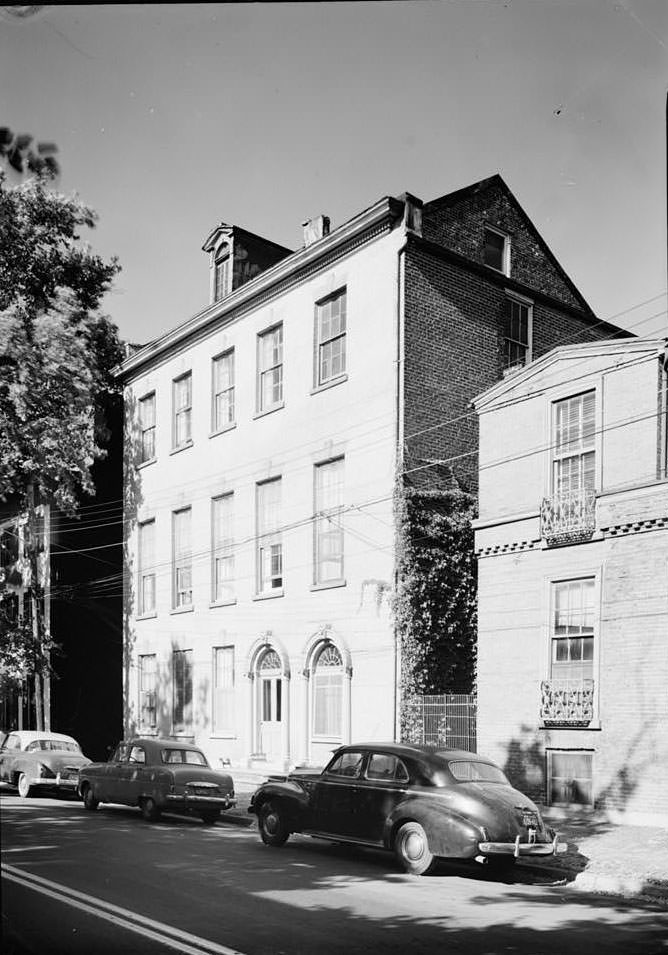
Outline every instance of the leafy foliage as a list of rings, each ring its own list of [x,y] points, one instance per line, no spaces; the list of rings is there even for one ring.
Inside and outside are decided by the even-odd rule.
[[[15,134],[7,127],[0,127],[0,157],[5,159],[10,167],[20,174],[28,172],[54,180],[59,175],[60,169],[55,154],[58,150],[56,145],[51,142],[39,142],[34,145],[34,136],[25,133]],[[40,8],[31,7],[33,11]]]
[[[472,524],[475,513],[475,497],[460,490],[428,491],[402,487],[397,492],[396,507],[399,530],[399,561],[395,616],[401,644],[401,667],[402,729],[409,718],[409,703],[412,698],[426,694],[471,693],[475,678],[477,617],[476,613],[477,573]]]

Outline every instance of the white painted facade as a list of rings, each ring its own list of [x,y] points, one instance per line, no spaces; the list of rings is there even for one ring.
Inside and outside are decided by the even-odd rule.
[[[668,821],[668,473],[666,417],[666,341],[621,340],[559,347],[474,400],[480,419],[480,517],[476,524],[476,548],[479,560],[478,750],[496,759],[519,783],[555,805],[586,804],[638,822]],[[588,395],[593,416],[588,436],[569,446],[569,454],[589,453],[595,502],[588,531],[572,527],[560,537],[551,536],[550,513],[540,502],[555,501],[560,439],[554,427],[559,404]]]
[[[392,739],[395,734],[395,638],[388,602],[394,574],[393,488],[397,466],[400,348],[400,251],[406,232],[395,201],[384,200],[347,225],[282,261],[178,328],[128,358],[122,368],[126,401],[126,559],[125,672],[126,732],[182,735],[202,746],[214,762],[225,759],[238,766],[257,760],[270,767],[323,762],[335,746],[353,738]],[[343,495],[333,519],[343,530],[343,575],[337,580],[318,584],[314,567],[315,468],[333,460],[342,461]],[[315,305],[343,289],[346,297],[345,373],[319,388],[316,376]],[[258,484],[280,478],[281,492],[277,523],[282,545],[282,586],[258,594]],[[232,493],[233,593],[216,602],[212,537],[212,499]],[[262,414],[258,404],[259,335],[282,325],[283,400],[276,409]],[[190,508],[192,601],[175,607],[174,512]],[[213,359],[234,349],[234,422],[222,429],[213,427]],[[174,381],[191,374],[191,442],[174,450]],[[148,462],[138,464],[141,445],[140,402],[154,393],[154,453]],[[318,733],[314,713],[317,675],[332,687],[321,691],[328,732]],[[183,665],[191,673],[191,705],[186,715],[174,684],[183,678]],[[154,521],[152,555],[139,555],[138,527]],[[142,608],[138,590],[145,575],[154,574],[155,600],[150,597]],[[327,646],[341,665],[318,670],[318,654]],[[222,693],[226,726],[214,712]],[[216,672],[215,660],[224,660],[224,673]],[[225,681],[217,696],[215,678]]]

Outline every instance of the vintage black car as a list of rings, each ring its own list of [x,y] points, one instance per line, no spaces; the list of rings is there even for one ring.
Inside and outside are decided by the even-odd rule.
[[[236,802],[232,779],[229,774],[211,769],[202,750],[188,743],[156,738],[137,738],[120,744],[106,763],[92,763],[81,770],[79,778],[79,791],[87,810],[95,810],[99,803],[117,803],[139,807],[145,819],[151,821],[158,819],[162,811],[198,815],[205,823],[212,824],[218,819],[221,810],[234,806]]]
[[[257,815],[262,840],[269,846],[281,846],[294,831],[337,842],[347,842],[393,850],[402,868],[409,873],[426,874],[437,857],[478,860],[500,868],[524,856],[547,856],[567,849],[552,829],[546,827],[534,802],[512,787],[502,770],[488,759],[469,752],[453,750],[436,750],[425,747],[370,743],[340,747],[324,770],[296,771],[282,779],[275,777],[262,784],[253,795],[248,812]]]

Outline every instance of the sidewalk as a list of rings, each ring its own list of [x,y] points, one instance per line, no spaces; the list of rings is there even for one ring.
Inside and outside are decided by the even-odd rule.
[[[636,826],[611,823],[599,814],[575,813],[565,818],[545,808],[542,813],[547,823],[559,833],[560,839],[568,844],[568,852],[546,859],[522,859],[522,865],[547,870],[572,890],[633,897],[646,897],[668,906],[668,828]],[[267,778],[267,774],[250,770],[232,769],[238,801],[236,808],[222,814],[223,821],[248,827],[254,824],[256,818],[247,812],[250,795]]]

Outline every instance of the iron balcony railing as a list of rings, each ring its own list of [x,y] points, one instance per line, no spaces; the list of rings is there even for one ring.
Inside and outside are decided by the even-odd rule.
[[[595,491],[591,489],[579,489],[575,491],[556,494],[552,497],[543,499],[541,506],[541,536],[549,543],[569,543],[590,539],[595,529]]]
[[[540,718],[545,726],[586,726],[594,719],[594,679],[570,680],[551,679],[541,681],[541,695]]]

